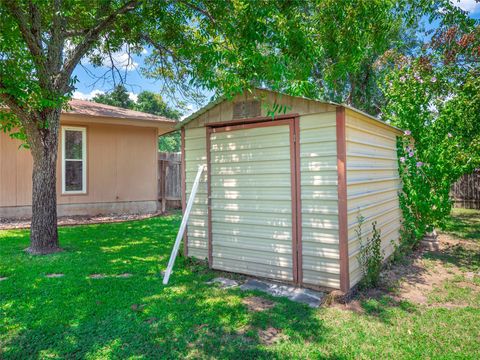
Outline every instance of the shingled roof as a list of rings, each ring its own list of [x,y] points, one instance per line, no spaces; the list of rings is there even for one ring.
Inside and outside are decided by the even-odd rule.
[[[140,120],[175,124],[175,120],[164,117],[137,111],[117,107],[84,100],[73,99],[69,101],[70,109],[62,112],[65,114],[69,114],[91,116],[126,119],[133,120]]]

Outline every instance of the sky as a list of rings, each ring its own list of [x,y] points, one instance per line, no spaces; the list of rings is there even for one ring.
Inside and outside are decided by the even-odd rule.
[[[113,60],[117,68],[121,70],[123,75],[125,75],[125,85],[130,96],[134,101],[140,92],[146,90],[158,93],[161,92],[162,85],[161,81],[157,81],[144,77],[141,72],[145,57],[148,56],[149,49],[144,49],[142,53],[129,58],[126,51],[121,51],[114,54]],[[105,77],[108,79],[102,81],[103,76],[110,68],[110,60],[105,62],[105,66],[95,67],[82,60],[82,64],[77,67],[74,73],[78,80],[75,86],[74,98],[89,100],[97,94],[107,92],[112,90],[114,86],[110,76]],[[475,0],[450,0],[464,10],[469,12],[469,15],[474,18],[480,18],[480,3]],[[189,115],[198,109],[198,105],[191,104],[187,104],[184,117]],[[176,104],[171,99],[165,99],[169,105],[175,108]],[[205,94],[211,96],[214,94]]]

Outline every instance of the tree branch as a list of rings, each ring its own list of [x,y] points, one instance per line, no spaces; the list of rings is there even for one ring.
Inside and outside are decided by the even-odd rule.
[[[114,23],[118,16],[126,13],[134,9],[143,0],[130,0],[108,16],[87,32],[83,40],[73,51],[71,56],[64,62],[63,69],[55,82],[55,88],[59,90],[66,91],[66,87],[73,71],[82,58],[96,41],[98,40],[101,33],[107,28]]]
[[[180,2],[194,10],[199,12],[205,16],[206,16],[214,25],[216,22],[214,18],[208,11],[203,9],[196,5],[192,4],[187,1],[183,0],[179,0],[179,2]]]
[[[48,45],[48,54],[47,58],[48,68],[52,70],[55,75],[60,71],[62,63],[62,54],[64,46],[65,40],[65,34],[63,31],[65,21],[63,17],[59,15],[61,7],[63,0],[54,0],[53,9],[55,14],[58,14],[53,17],[52,25],[50,31],[50,39]]]
[[[30,4],[29,9],[32,20],[32,27],[30,27],[24,12],[16,0],[1,0],[9,11],[19,27],[20,32],[33,58],[39,77],[39,79],[42,83],[42,87],[48,83],[48,73],[44,58],[44,54],[42,44],[40,24],[38,9],[35,5]]]
[[[38,121],[36,114],[33,114],[19,104],[17,100],[13,96],[3,91],[8,89],[0,81],[0,98],[3,102],[3,103],[7,105],[8,109],[15,114],[23,127],[25,128],[30,126],[31,129],[35,128]],[[27,121],[31,119],[33,121]]]
[[[157,42],[156,42],[147,34],[142,34],[140,38],[152,46],[157,50],[160,52],[162,52],[166,53],[171,56],[172,59],[184,65],[184,66],[188,65],[187,62],[177,57],[177,55],[172,51],[161,44]]]

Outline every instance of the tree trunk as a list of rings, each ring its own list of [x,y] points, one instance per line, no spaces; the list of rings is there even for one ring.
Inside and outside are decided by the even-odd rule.
[[[49,124],[47,129],[35,129],[29,132],[31,151],[33,158],[33,171],[32,178],[33,182],[32,201],[32,216],[30,246],[26,251],[32,254],[47,254],[60,251],[57,227],[57,207],[56,184],[56,168],[58,152],[58,134],[60,110],[55,110],[46,115],[44,113],[42,117]]]

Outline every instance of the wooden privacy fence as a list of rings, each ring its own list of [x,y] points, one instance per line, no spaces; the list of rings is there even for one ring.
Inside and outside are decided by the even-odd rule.
[[[171,153],[159,152],[158,161],[158,179],[159,199],[162,212],[168,209],[177,209],[181,208],[181,153]]]
[[[452,186],[451,195],[455,203],[455,207],[459,207],[476,209],[480,209],[480,170],[475,172],[464,176]]]

